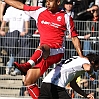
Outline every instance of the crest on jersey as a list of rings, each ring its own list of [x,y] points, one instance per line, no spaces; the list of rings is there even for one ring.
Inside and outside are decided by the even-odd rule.
[[[58,16],[57,19],[57,21],[61,21],[62,17],[60,16]]]

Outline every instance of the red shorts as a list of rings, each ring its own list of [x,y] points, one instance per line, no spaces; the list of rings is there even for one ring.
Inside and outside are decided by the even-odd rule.
[[[46,59],[44,59],[42,58],[39,63],[38,63],[33,67],[40,68],[41,72],[40,74],[43,75],[43,74],[49,67],[50,66],[54,64],[55,63],[59,63],[57,62],[61,61],[62,58],[64,54],[62,53],[61,53],[54,55],[50,56]]]

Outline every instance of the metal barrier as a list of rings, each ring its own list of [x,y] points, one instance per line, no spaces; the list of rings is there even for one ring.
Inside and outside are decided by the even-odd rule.
[[[1,39],[0,44],[1,42],[0,49],[0,76],[5,75],[6,73],[7,62],[9,61],[9,57],[12,57],[8,54],[11,52],[7,52],[12,50],[9,49],[13,49],[12,51],[14,51],[16,53],[14,57],[15,61],[21,62],[19,63],[26,62],[28,60],[35,50],[39,44],[39,35],[37,34],[30,35],[33,33],[30,33],[24,37],[19,37],[21,36],[17,37],[19,38],[11,36],[9,37],[6,36],[2,37],[0,35],[0,41]],[[99,40],[98,42],[99,37],[98,36],[94,37],[90,37],[90,39],[85,40],[84,37],[85,34],[90,33],[92,32],[90,28],[92,23],[91,21],[85,22],[87,21],[75,21],[75,27],[77,30],[79,34],[79,36],[78,36],[80,40],[82,48],[83,54],[85,55],[90,52],[95,52],[99,53]],[[85,75],[82,75],[81,77],[82,81],[81,85],[80,83],[81,88],[87,92],[95,92],[95,96],[98,97],[98,91],[99,93],[98,86],[98,77],[93,84],[90,80],[87,79],[89,78],[85,78]],[[68,39],[66,35],[65,45],[66,47],[63,59],[66,59],[74,55],[77,55],[77,52],[75,50],[73,45],[72,44],[71,39]],[[37,82],[40,88],[41,84],[41,83],[43,79],[47,74],[48,73],[49,73],[52,68],[56,66],[56,64],[52,65],[54,66],[49,67],[49,68],[44,74]],[[16,43],[19,45],[10,46],[11,47],[6,46],[6,43],[9,42],[9,39],[7,38],[13,39],[17,39],[18,42]],[[81,99],[82,97],[76,93],[75,94],[74,92],[75,96],[74,98]],[[4,86],[0,86],[0,90],[4,88],[4,89],[8,89],[9,88],[5,88],[8,86],[2,87]],[[5,79],[11,80],[15,78],[8,77],[8,78]],[[99,32],[98,31],[99,26],[94,32],[95,33]],[[19,89],[23,86],[22,85],[21,83],[19,88],[16,88]],[[13,87],[15,86],[10,87],[13,88],[10,90],[17,89]],[[83,83],[83,78],[85,81],[85,79],[88,81],[84,82]],[[6,80],[1,77],[0,80]],[[0,96],[6,95],[0,93]],[[4,85],[4,83],[0,83],[0,85]],[[18,94],[14,95],[12,96],[18,96]],[[14,41],[10,41],[12,43],[14,43]],[[19,79],[16,79],[16,81],[19,81]],[[24,43],[22,44],[22,40]],[[20,45],[21,43],[22,45],[21,47]],[[22,77],[20,80],[22,81]],[[6,81],[5,84],[7,84]],[[72,94],[72,92],[69,93]],[[4,45],[5,42],[5,47]],[[22,54],[23,56],[20,55]],[[31,30],[32,32],[32,29]],[[17,54],[18,53],[20,54]]]

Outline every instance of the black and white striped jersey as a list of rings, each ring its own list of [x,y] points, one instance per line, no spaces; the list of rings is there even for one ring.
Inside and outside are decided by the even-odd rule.
[[[82,65],[86,63],[89,64],[90,64],[89,60],[88,60],[84,58],[82,58],[78,56],[73,56],[73,57],[61,62],[61,63],[54,68],[44,79],[43,82],[50,83],[51,83],[58,86],[63,87],[64,87],[71,81],[76,77],[78,77],[84,73],[85,71],[82,66]]]

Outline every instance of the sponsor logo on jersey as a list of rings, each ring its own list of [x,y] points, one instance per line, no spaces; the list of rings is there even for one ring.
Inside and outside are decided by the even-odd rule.
[[[42,19],[41,24],[43,24],[55,27],[55,28],[59,28],[61,25],[56,23],[50,22],[48,22],[43,20]]]

